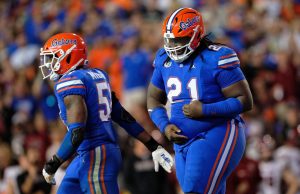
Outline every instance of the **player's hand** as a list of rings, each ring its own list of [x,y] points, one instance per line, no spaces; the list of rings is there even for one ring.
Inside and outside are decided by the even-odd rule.
[[[158,146],[156,150],[152,152],[152,156],[154,164],[155,172],[158,172],[159,170],[159,165],[161,165],[166,172],[171,173],[171,169],[173,165],[173,159],[171,155],[161,146]]]
[[[45,169],[43,169],[42,173],[44,177],[44,178],[46,181],[48,183],[52,185],[55,185],[56,183],[54,176],[54,174],[52,174],[52,175],[47,173]]]
[[[46,163],[43,169],[43,171],[42,173],[47,183],[54,185],[56,184],[56,182],[54,178],[54,175],[57,170],[62,163],[63,161],[59,159],[60,158],[56,155],[52,155],[54,156],[48,161]]]
[[[184,115],[190,118],[194,118],[195,119],[203,117],[202,108],[202,103],[198,100],[194,100],[189,103],[191,104],[187,104],[183,106],[183,111]]]
[[[181,144],[185,143],[188,139],[189,138],[183,135],[177,134],[181,132],[181,131],[177,126],[173,124],[170,124],[166,126],[165,130],[165,134],[168,139],[169,140],[177,144]]]

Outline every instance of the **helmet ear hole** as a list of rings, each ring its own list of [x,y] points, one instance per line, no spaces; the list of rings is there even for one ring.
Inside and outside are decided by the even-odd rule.
[[[66,62],[69,64],[71,60],[71,57],[70,53],[67,57]]]

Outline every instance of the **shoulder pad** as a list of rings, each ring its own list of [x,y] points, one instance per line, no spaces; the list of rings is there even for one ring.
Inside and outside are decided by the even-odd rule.
[[[223,45],[211,44],[213,45],[209,45],[208,48],[210,50],[218,52],[219,51],[224,47]]]
[[[240,62],[236,52],[232,49],[226,46],[222,46],[218,51],[218,65],[217,63],[218,68],[229,69],[235,68],[240,66]]]
[[[97,71],[97,73],[103,74],[101,75],[105,77],[104,78],[108,81],[109,81],[109,77],[107,73],[108,72],[106,72],[103,70],[99,68],[90,69],[93,71]]]
[[[83,77],[82,73],[76,70],[62,76],[56,83],[54,88],[57,93],[65,93],[64,91],[78,89],[85,89],[85,86]]]
[[[169,60],[169,58],[164,48],[160,48],[157,52],[153,64],[154,67],[158,67],[163,66],[164,63],[168,60]]]
[[[103,74],[108,82],[110,80],[108,75],[107,72],[106,72],[103,70],[99,69]]]
[[[162,56],[162,55],[166,54],[166,52],[164,48],[160,48],[157,52],[156,55]]]
[[[58,82],[62,82],[60,81],[67,78],[75,77],[79,79],[82,77],[82,74],[80,70],[74,70],[62,76],[58,81]]]

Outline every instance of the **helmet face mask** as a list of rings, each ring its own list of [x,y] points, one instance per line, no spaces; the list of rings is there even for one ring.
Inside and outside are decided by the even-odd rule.
[[[167,53],[170,57],[173,60],[177,62],[181,62],[185,60],[192,52],[189,48],[190,38],[188,37],[183,37],[181,38],[164,38],[164,47]]]
[[[197,11],[193,9],[189,8],[180,8],[174,12],[168,17],[165,19],[163,27],[164,44],[164,48],[169,57],[176,62],[182,62],[188,58],[200,44],[200,41],[204,33],[204,27],[201,14]]]
[[[42,73],[43,79],[45,79],[49,77],[58,70],[59,70],[60,66],[59,60],[60,62],[60,57],[58,57],[57,53],[63,52],[61,49],[53,52],[54,51],[49,50],[43,51],[43,49],[41,49],[40,55],[41,65],[39,66]]]
[[[40,54],[41,64],[39,67],[41,71],[44,80],[49,77],[52,80],[57,80],[61,76],[77,68],[78,66],[86,64],[87,60],[86,51],[86,46],[82,38],[76,34],[70,33],[62,33],[54,36],[49,39],[45,44],[43,48],[41,48]]]

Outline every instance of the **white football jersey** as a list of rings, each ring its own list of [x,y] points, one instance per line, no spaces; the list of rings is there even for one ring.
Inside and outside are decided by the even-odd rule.
[[[296,177],[300,178],[300,149],[296,148],[298,147],[287,146],[285,145],[280,147],[275,151],[275,159],[278,160],[282,161],[286,163],[287,167],[289,167]]]
[[[259,165],[260,174],[262,179],[262,180],[259,187],[259,193],[262,194],[281,194],[281,182],[283,171],[285,167],[284,163],[279,161],[273,160],[271,161],[262,161]]]
[[[275,152],[275,159],[281,161],[285,163],[288,168],[290,168],[290,169],[298,179],[300,183],[300,149],[296,147],[284,145],[284,146],[279,147]],[[300,189],[299,187],[297,194],[300,194]]]

